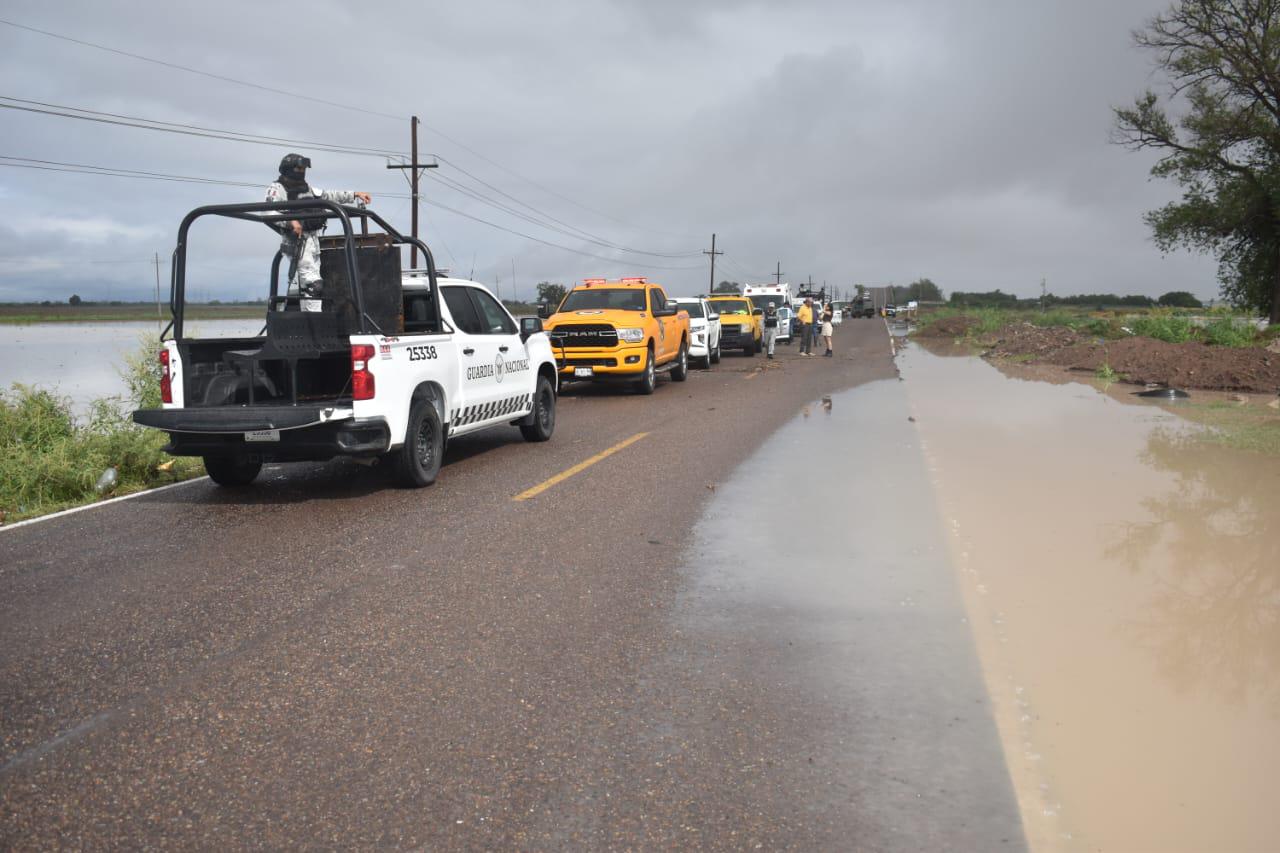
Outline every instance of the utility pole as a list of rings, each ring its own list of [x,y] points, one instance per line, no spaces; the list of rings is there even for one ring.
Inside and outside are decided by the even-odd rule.
[[[775,280],[776,284],[780,286],[781,280],[783,273],[780,268],[780,261],[778,261],[776,267],[775,276]]]
[[[712,233],[711,247],[710,251],[704,250],[703,253],[710,256],[710,288],[708,292],[708,296],[714,294],[715,290],[715,276],[714,272],[715,264],[715,259],[717,255],[722,255],[725,253],[716,251],[716,234]]]
[[[513,303],[518,303],[518,294],[516,286],[516,278],[514,258],[511,259],[512,273],[512,299]]]
[[[160,261],[158,253],[156,251],[154,258],[156,285],[156,296],[157,316],[158,324],[163,322],[160,297]]]
[[[386,164],[388,169],[409,170],[408,178],[410,183],[412,203],[411,226],[412,237],[417,240],[419,236],[419,220],[420,178],[425,169],[438,168],[438,163],[418,163],[418,131],[419,120],[417,116],[411,116],[411,162],[404,164]],[[411,253],[410,268],[417,268],[417,245],[411,245]]]

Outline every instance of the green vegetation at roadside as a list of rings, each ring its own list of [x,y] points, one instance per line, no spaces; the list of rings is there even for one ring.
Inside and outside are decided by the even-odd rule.
[[[1242,450],[1280,456],[1280,412],[1262,405],[1223,401],[1183,403],[1176,406],[1176,412],[1187,420],[1213,428],[1198,435],[1200,440]]]
[[[164,433],[135,426],[129,417],[133,401],[144,407],[159,406],[158,366],[150,347],[130,358],[125,374],[130,401],[112,397],[93,402],[87,418],[73,418],[69,402],[41,389],[18,385],[0,393],[0,523],[7,523],[203,475],[200,460],[168,457],[161,449],[168,439]],[[98,486],[108,470],[107,482]]]
[[[1221,309],[1190,311],[1168,308],[1155,308],[1143,311],[1096,311],[1058,307],[1043,312],[1004,308],[958,308],[947,306],[923,311],[918,318],[917,332],[943,320],[956,319],[965,330],[958,338],[973,343],[989,342],[1002,328],[1017,323],[1028,323],[1041,327],[1064,327],[1094,338],[1113,340],[1132,335],[1143,336],[1172,343],[1196,341],[1219,346],[1248,347],[1265,345],[1280,334],[1280,327],[1259,331],[1250,318]]]

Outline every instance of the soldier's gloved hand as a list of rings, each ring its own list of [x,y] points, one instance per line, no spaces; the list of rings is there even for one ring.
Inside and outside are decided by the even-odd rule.
[[[366,192],[354,192],[353,194],[362,205],[366,205],[371,203],[372,198],[370,194]]]

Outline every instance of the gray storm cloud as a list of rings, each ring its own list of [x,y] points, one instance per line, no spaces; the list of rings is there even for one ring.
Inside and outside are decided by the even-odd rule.
[[[423,149],[446,160],[423,188],[428,200],[561,246],[607,257],[583,258],[427,205],[423,234],[446,266],[501,285],[509,297],[512,262],[526,298],[536,281],[647,273],[686,294],[706,288],[706,259],[699,254],[715,231],[726,254],[717,277],[761,278],[779,261],[792,279],[905,284],[920,275],[948,290],[1038,293],[1041,277],[1056,292],[1190,290],[1204,297],[1216,294],[1212,259],[1180,253],[1161,258],[1140,217],[1175,196],[1174,188],[1147,180],[1150,161],[1109,145],[1110,111],[1156,81],[1128,33],[1166,5],[1160,2],[239,4],[8,3],[1,19],[250,82],[403,118],[402,120],[288,98],[0,25],[1,95],[262,135],[407,150],[408,115],[419,114]],[[0,230],[0,299],[149,298],[155,275],[146,261],[156,252],[167,258],[181,216],[197,204],[258,198],[258,190],[0,168],[0,194],[14,218]],[[297,148],[316,160],[312,178],[326,188],[371,189],[379,210],[407,228],[405,187],[379,157],[307,151],[306,146],[260,146],[2,111],[4,155],[267,184],[285,150]],[[440,181],[456,181],[508,207],[530,211],[472,181],[455,166],[560,221],[616,244],[678,258],[619,252],[513,217]],[[257,269],[225,242],[223,269]]]

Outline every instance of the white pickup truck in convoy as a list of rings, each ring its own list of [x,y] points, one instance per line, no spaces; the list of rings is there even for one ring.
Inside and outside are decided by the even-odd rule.
[[[190,212],[181,225],[173,258],[169,324],[161,335],[161,408],[134,411],[135,422],[166,431],[171,438],[166,450],[173,455],[201,456],[211,479],[222,485],[246,485],[256,477],[264,462],[326,460],[338,456],[383,459],[404,485],[425,486],[436,480],[447,439],[497,426],[517,425],[527,441],[547,441],[555,427],[557,372],[550,344],[537,317],[517,322],[483,285],[437,275],[431,251],[420,241],[403,237],[373,212],[311,198],[289,202],[208,206]],[[280,287],[281,253],[272,261],[263,329],[251,338],[187,338],[185,325],[188,232],[194,221],[207,215],[275,225],[303,218],[340,223],[342,235],[321,238],[322,310],[302,311],[296,294]],[[427,268],[401,273],[401,250],[413,246],[423,253]],[[363,233],[354,234],[351,220],[358,219]],[[383,232],[368,234],[370,223]]]

